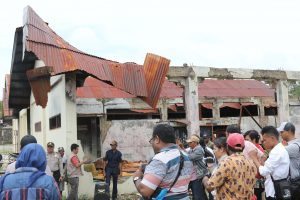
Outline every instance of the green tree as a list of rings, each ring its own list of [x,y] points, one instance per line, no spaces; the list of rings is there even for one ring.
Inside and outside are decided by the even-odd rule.
[[[290,82],[289,87],[289,93],[290,97],[298,100],[299,102],[300,100],[300,81],[292,81],[294,82]]]

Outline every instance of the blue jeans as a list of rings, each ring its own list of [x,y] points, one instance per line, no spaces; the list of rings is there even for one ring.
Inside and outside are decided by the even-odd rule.
[[[191,184],[191,188],[192,192],[193,200],[206,200],[208,199],[206,194],[205,191],[204,187],[202,183],[202,179],[198,179],[194,180],[190,182]]]
[[[110,182],[112,176],[113,179],[113,187],[112,198],[116,198],[117,196],[118,191],[117,188],[118,175],[120,175],[115,171],[118,171],[114,168],[107,168],[105,169],[106,173],[106,187],[105,192],[109,194],[110,193],[109,188],[110,190]]]

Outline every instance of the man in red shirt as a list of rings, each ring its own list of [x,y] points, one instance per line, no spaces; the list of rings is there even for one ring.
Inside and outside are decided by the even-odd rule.
[[[77,144],[72,144],[71,146],[71,150],[72,152],[67,162],[67,171],[68,183],[70,184],[71,188],[67,200],[78,200],[78,191],[79,181],[79,177],[83,175],[81,167],[87,161],[82,161],[81,163],[77,155],[79,151],[79,145]]]

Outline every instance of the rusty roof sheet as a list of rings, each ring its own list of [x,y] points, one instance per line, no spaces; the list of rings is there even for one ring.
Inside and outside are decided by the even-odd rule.
[[[254,80],[213,80],[207,79],[198,85],[198,93],[199,97],[254,97],[274,97],[275,93],[274,89],[270,89],[267,85],[260,81]]]
[[[274,90],[269,88],[267,85],[259,81],[253,80],[205,80],[198,85],[199,97],[231,97],[235,98],[252,97],[274,97]],[[77,97],[84,98],[133,98],[137,96],[135,96],[120,90],[112,86],[95,79],[91,77],[88,77],[83,87],[77,89]],[[174,83],[167,80],[163,84],[162,89],[160,94],[160,98],[165,98],[169,99],[174,98],[181,98],[183,95],[183,88],[178,86]]]
[[[134,98],[135,96],[126,92],[123,91],[113,86],[98,80],[92,77],[88,77],[85,81],[84,86],[82,87],[77,88],[77,97],[80,98],[94,98],[98,99],[111,98]]]
[[[75,71],[80,71],[92,76],[100,80],[108,82],[120,89],[142,98],[146,102],[154,108],[158,100],[162,84],[163,83],[171,60],[152,54],[147,53],[143,67],[133,63],[126,63],[122,64],[117,62],[108,60],[85,53],[79,50],[71,45],[58,35],[34,12],[32,8],[28,6],[25,10],[25,19],[23,31],[24,38],[26,38],[25,45],[25,50],[28,52],[32,52],[36,57],[44,62],[46,66],[52,68],[50,73],[44,74],[41,80],[48,81],[43,78],[45,77]],[[34,93],[36,93],[35,98],[39,98],[44,91],[38,88],[32,88]],[[41,100],[36,102],[45,101],[44,96]],[[32,69],[30,73],[37,69]],[[43,106],[46,104],[42,102]]]
[[[88,77],[85,81],[84,86],[82,87],[77,88],[77,97],[82,98],[95,98],[99,99],[110,98],[133,98],[137,97],[129,93],[123,91],[115,87],[103,82],[96,79],[92,77]],[[178,86],[174,83],[167,80],[165,80],[162,86],[162,89],[160,94],[160,98],[165,98],[169,99],[174,98],[178,98],[182,97],[183,92],[183,88],[182,88]]]

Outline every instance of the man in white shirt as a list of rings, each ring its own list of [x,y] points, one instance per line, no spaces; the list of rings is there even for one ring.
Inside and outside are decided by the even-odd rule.
[[[278,180],[287,178],[289,173],[289,167],[290,161],[288,153],[284,146],[279,141],[279,133],[275,127],[271,126],[267,126],[262,129],[261,133],[263,137],[263,145],[266,150],[270,150],[269,157],[264,163],[264,164],[259,162],[257,156],[250,155],[252,158],[259,171],[260,174],[266,178],[265,183],[266,200],[276,199],[275,191],[273,183],[271,176],[272,176],[274,180]]]

